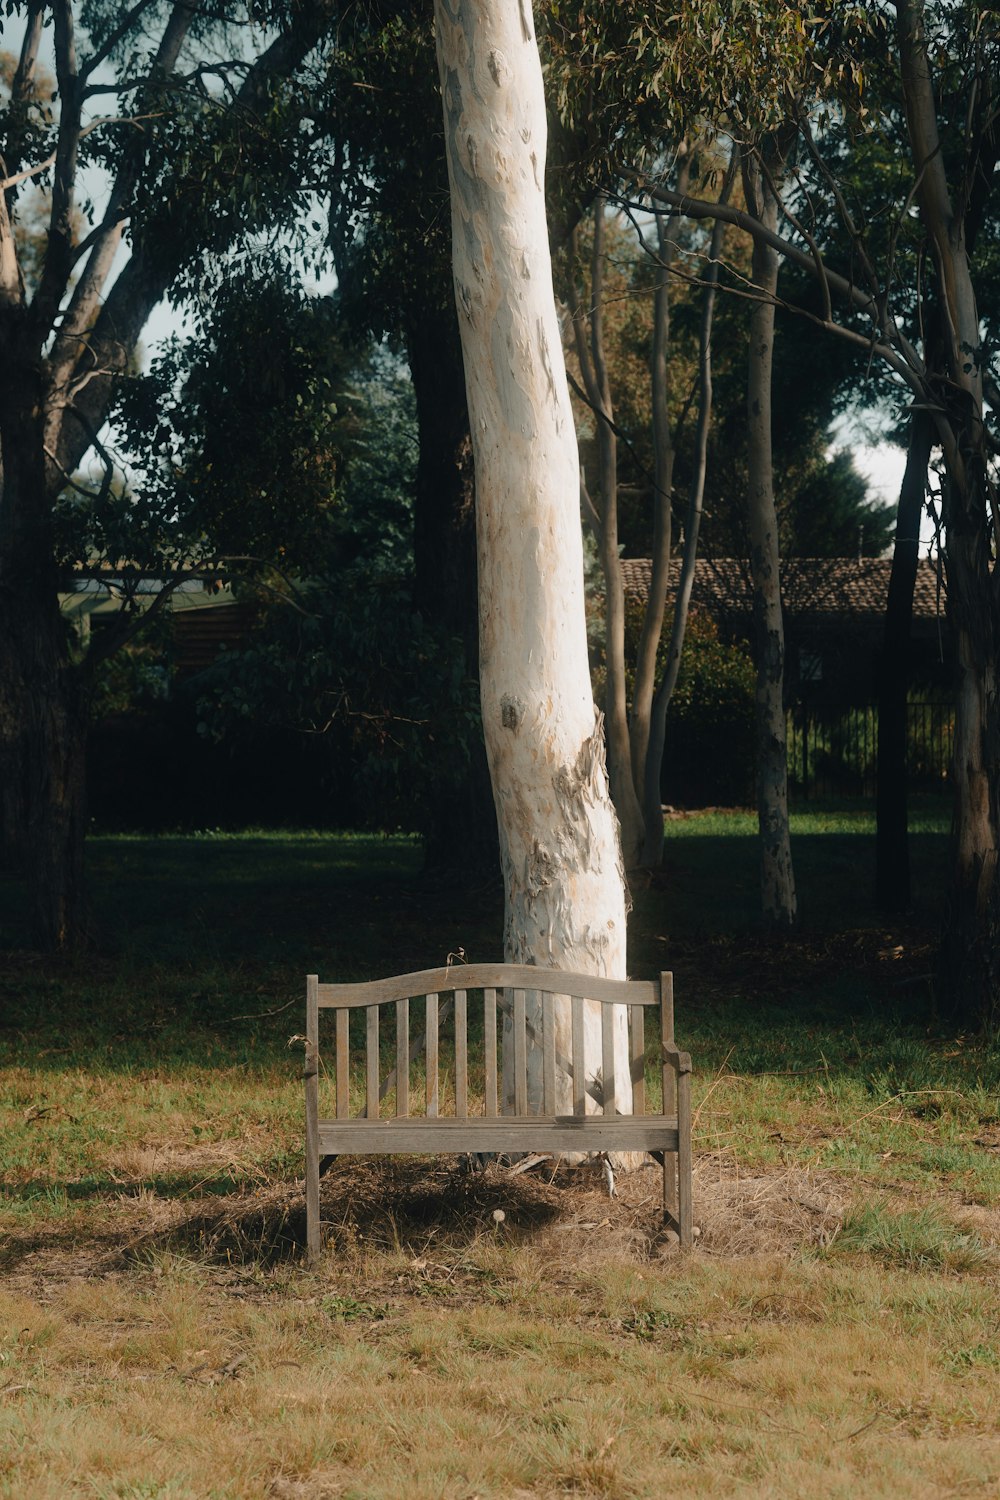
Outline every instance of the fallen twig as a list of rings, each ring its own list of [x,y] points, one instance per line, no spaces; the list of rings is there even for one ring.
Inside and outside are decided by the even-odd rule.
[[[268,1018],[280,1014],[297,1002],[297,996],[277,1008],[257,1013],[247,1013],[220,1019],[215,1023],[220,1026],[244,1020],[254,1020]]]

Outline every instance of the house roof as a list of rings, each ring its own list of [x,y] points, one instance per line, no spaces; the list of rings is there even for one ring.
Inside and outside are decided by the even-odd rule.
[[[851,619],[867,624],[884,614],[892,560],[884,558],[791,558],[781,563],[782,595],[786,612],[802,619]],[[728,558],[712,559],[697,560],[691,605],[714,615],[748,615],[752,610],[752,589],[749,564],[745,559]],[[925,621],[943,617],[946,593],[944,575],[937,559],[921,559],[918,566],[914,598],[914,617]],[[645,599],[649,591],[652,569],[650,559],[621,559],[621,567],[626,593]],[[668,595],[676,588],[680,573],[680,559],[672,560]]]

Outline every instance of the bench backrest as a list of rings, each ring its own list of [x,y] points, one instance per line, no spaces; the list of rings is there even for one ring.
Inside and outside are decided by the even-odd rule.
[[[599,1108],[613,1114],[627,1095],[623,1087],[616,1087],[615,1029],[622,1005],[628,1014],[631,1114],[645,1113],[645,1008],[660,1005],[660,1039],[664,1047],[673,1045],[672,975],[663,973],[656,981],[620,981],[520,965],[479,964],[444,967],[358,984],[320,984],[316,975],[307,977],[306,1045],[313,1059],[319,1057],[319,1014],[326,1009],[334,1011],[334,1067],[328,1071],[335,1081],[337,1120],[351,1118],[350,1025],[352,1011],[364,1012],[364,1115],[377,1120],[382,1104],[392,1092],[396,1118],[419,1114],[434,1118],[447,1111],[460,1120],[473,1113],[495,1118],[501,1111],[498,1083],[498,1017],[512,1032],[512,1075],[507,1077],[507,1113],[528,1114],[529,1071],[541,1073],[541,1114],[570,1113],[583,1116]],[[470,1078],[470,1009],[481,1006],[482,1030],[473,1019],[473,1036],[482,1038],[483,1061]],[[411,1099],[411,1064],[422,1052],[425,1059],[423,1100]],[[599,1007],[600,1063],[588,1038],[588,1015]],[[673,1076],[664,1068],[663,1113],[675,1108]],[[392,1029],[395,1033],[394,1066],[382,1077],[382,1056],[392,1054]],[[446,1074],[452,1085],[446,1101],[441,1081]],[[395,1016],[380,1016],[380,1007],[395,1007]],[[411,1035],[411,1019],[417,1027],[423,1019],[423,1032]]]

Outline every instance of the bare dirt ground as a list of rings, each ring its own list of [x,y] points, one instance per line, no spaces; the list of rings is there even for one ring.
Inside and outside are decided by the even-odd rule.
[[[470,1172],[459,1158],[339,1159],[322,1182],[322,1210],[328,1244],[339,1253],[404,1251],[418,1260],[441,1252],[450,1256],[491,1235],[530,1247],[543,1263],[554,1259],[577,1266],[609,1260],[641,1262],[677,1254],[676,1235],[662,1223],[661,1169],[652,1162],[635,1172],[617,1174],[612,1198],[600,1164],[568,1169],[545,1160],[527,1172],[495,1164],[483,1172]],[[5,1242],[0,1270],[7,1289],[40,1298],[69,1279],[107,1276],[168,1250],[194,1252],[216,1267],[267,1266],[299,1256],[304,1238],[304,1201],[300,1184],[280,1184],[222,1198],[176,1200],[126,1186],[118,1197],[104,1205],[101,1226],[15,1231]],[[830,1243],[838,1231],[850,1193],[845,1184],[831,1174],[798,1170],[746,1177],[725,1157],[706,1157],[696,1169],[696,1253],[715,1256],[790,1255],[805,1246]]]

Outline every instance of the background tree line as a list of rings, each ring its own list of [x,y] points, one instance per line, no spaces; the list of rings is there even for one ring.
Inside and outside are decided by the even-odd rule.
[[[150,629],[173,589],[197,567],[236,580],[262,602],[261,635],[206,695],[213,733],[259,712],[315,731],[336,720],[378,780],[366,797],[386,804],[404,769],[435,862],[472,834],[481,852],[493,839],[488,781],[476,731],[477,647],[470,441],[449,261],[447,191],[430,13],[416,4],[132,5],[12,5],[3,149],[0,578],[0,757],[5,845],[28,869],[44,939],[70,945],[83,935],[84,743],[102,670]],[[550,3],[537,9],[551,115],[549,222],[584,437],[584,504],[604,559],[606,712],[612,784],[631,862],[658,860],[659,751],[685,635],[684,587],[668,602],[665,563],[678,556],[688,578],[698,548],[753,560],[763,909],[778,924],[795,918],[784,759],[780,555],[827,553],[880,549],[886,533],[843,456],[827,456],[831,421],[854,403],[884,413],[884,436],[910,443],[897,531],[880,722],[887,737],[898,716],[920,510],[930,489],[939,507],[958,660],[957,834],[947,945],[954,1003],[982,1020],[994,1014],[997,822],[991,413],[996,21],[972,3],[725,7],[707,0],[680,13],[659,5]],[[120,621],[85,648],[62,623],[58,598],[70,577],[103,564],[123,580]],[[621,546],[655,559],[650,615],[626,666],[627,615],[615,564]],[[886,797],[883,896],[905,900],[905,801]],[[188,328],[144,358],[140,338],[164,297]],[[137,582],[154,572],[167,586],[145,610]],[[896,756],[886,747],[881,789],[902,785]],[[337,292],[319,296],[314,277],[334,266]]]

